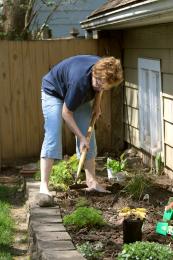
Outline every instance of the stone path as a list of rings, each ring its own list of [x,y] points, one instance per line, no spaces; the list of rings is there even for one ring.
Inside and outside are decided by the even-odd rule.
[[[72,242],[71,238],[63,225],[61,216],[59,206],[52,207],[46,208],[40,208],[37,204],[36,198],[38,193],[39,187],[39,183],[32,180],[27,180],[26,183],[27,190],[27,194],[28,202],[27,200],[29,223],[29,251],[32,260],[36,260],[40,259],[45,260],[69,260],[67,259],[81,260],[85,259],[75,248]]]

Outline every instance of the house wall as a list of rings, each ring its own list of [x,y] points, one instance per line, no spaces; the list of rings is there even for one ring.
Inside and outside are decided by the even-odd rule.
[[[59,6],[55,12],[54,12],[49,21],[48,24],[52,31],[52,34],[53,38],[61,37],[65,37],[69,36],[71,29],[74,27],[79,30],[80,36],[84,36],[85,31],[81,29],[80,24],[81,21],[86,19],[86,18],[91,12],[97,8],[105,2],[105,0],[72,0],[64,1],[56,0],[55,3],[59,3],[60,2]],[[37,1],[37,5],[35,6],[35,10],[38,10],[40,7],[37,17],[36,21],[32,24],[31,28],[35,29],[40,28],[45,21],[49,14],[51,9],[49,6],[49,8],[44,5],[42,1]]]
[[[163,154],[165,165],[169,172],[173,172],[173,140],[172,136],[173,130],[173,33],[172,35],[173,27],[173,23],[165,24],[124,30],[123,35],[123,60],[125,77],[124,102],[124,121],[125,137],[125,141],[129,142],[135,146],[135,147],[140,148],[139,137],[139,126],[138,117],[139,113],[138,98],[138,81],[137,62],[139,57],[143,58],[147,58],[160,59],[161,63],[162,92],[163,113],[162,117],[163,127]]]

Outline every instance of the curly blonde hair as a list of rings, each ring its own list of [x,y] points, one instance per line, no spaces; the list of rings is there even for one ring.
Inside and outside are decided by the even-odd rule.
[[[118,80],[123,80],[123,73],[121,64],[120,60],[113,57],[104,57],[106,58],[102,58],[93,66],[92,71],[94,77],[103,79],[104,80],[109,84],[112,84]]]

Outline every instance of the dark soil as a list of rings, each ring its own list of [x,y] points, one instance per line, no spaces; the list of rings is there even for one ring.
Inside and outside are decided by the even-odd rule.
[[[150,198],[149,202],[142,200],[133,200],[126,195],[120,192],[123,188],[118,183],[110,184],[107,179],[104,171],[100,172],[99,182],[106,184],[107,188],[112,191],[111,194],[87,193],[83,191],[79,190],[71,190],[66,193],[57,193],[57,201],[61,207],[61,211],[63,216],[72,212],[75,208],[75,204],[80,197],[85,197],[89,201],[89,205],[98,209],[102,211],[104,218],[108,224],[104,226],[99,228],[84,228],[77,230],[73,227],[67,227],[67,229],[72,238],[74,244],[81,244],[87,241],[92,243],[101,242],[103,249],[103,259],[116,259],[117,255],[121,251],[123,243],[123,218],[119,216],[118,210],[119,210],[125,207],[135,208],[140,207],[147,209],[147,216],[144,222],[142,230],[142,241],[148,241],[159,242],[159,243],[173,246],[172,238],[168,236],[166,237],[156,234],[155,229],[157,221],[162,221],[163,216],[164,208],[168,201],[169,197],[173,197],[173,193],[168,190],[169,185],[164,185],[164,181],[161,181],[162,185],[154,184],[146,191]],[[165,177],[168,182],[167,178]]]

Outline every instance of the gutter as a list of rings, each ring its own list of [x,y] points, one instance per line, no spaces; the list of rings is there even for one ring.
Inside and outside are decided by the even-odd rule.
[[[87,30],[112,29],[110,28],[118,29],[137,26],[153,24],[160,23],[168,22],[172,22],[173,20],[173,1],[171,0],[148,0],[141,3],[133,4],[129,6],[122,8],[109,12],[107,12],[101,15],[95,16],[92,18],[90,18],[81,22],[81,28]]]

